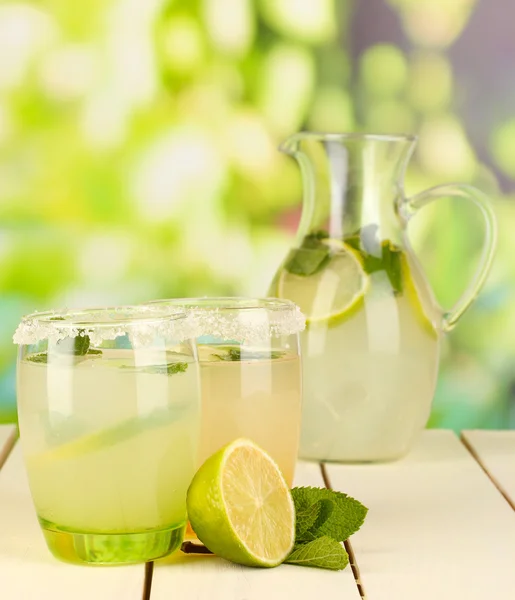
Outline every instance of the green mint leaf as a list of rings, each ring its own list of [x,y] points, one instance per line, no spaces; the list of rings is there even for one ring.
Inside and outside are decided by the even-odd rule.
[[[390,242],[386,241],[382,245],[382,256],[384,267],[394,291],[399,294],[402,293],[403,286],[402,283],[401,251],[394,246]]]
[[[33,354],[26,357],[27,361],[35,363],[46,364],[48,363],[48,355],[46,351],[41,353]],[[89,349],[87,352],[87,356],[98,356],[102,355],[102,351],[97,349]]]
[[[188,367],[188,363],[184,362],[174,362],[170,363],[161,365],[151,365],[147,366],[137,367],[127,365],[123,365],[119,368],[124,369],[128,369],[138,373],[159,374],[172,375],[186,372]]]
[[[211,356],[215,357],[222,361],[231,361],[254,360],[277,359],[285,355],[285,352],[279,351],[249,351],[241,350],[241,348],[233,348],[217,347],[224,350],[224,354],[212,354]]]
[[[55,347],[57,352],[63,354],[68,354],[78,356],[83,356],[87,354],[90,346],[90,338],[83,330],[79,330],[78,335],[72,338],[68,337],[57,342]]]
[[[395,293],[399,295],[403,291],[402,268],[401,260],[402,254],[402,250],[398,248],[388,240],[383,240],[379,246],[377,234],[378,229],[376,225],[371,225],[360,230],[345,239],[345,243],[361,253],[363,260],[364,270],[369,274],[379,271],[384,270]]]
[[[344,548],[341,544],[330,537],[323,536],[310,542],[303,544],[296,544],[293,550],[285,562],[291,564],[329,569],[332,570],[343,570],[348,564],[349,558]]]
[[[295,542],[308,542],[316,539],[322,535],[321,531],[322,527],[329,519],[335,509],[337,509],[337,505],[332,500],[326,499],[321,499],[313,506],[317,506],[318,512],[316,520],[309,528],[296,538]]]
[[[332,512],[325,521],[321,523],[316,530],[311,529],[310,533],[317,537],[324,536],[328,536],[339,542],[347,539],[359,529],[363,523],[367,513],[368,509],[355,499],[343,493],[323,488],[303,487],[296,487],[291,490],[292,496],[295,504],[296,512],[304,511],[310,506],[322,500],[329,500],[333,502]]]
[[[90,337],[81,329],[76,337],[72,338],[66,338],[57,342],[56,347],[56,351],[63,354],[71,354],[77,356],[82,356],[88,354],[90,343]],[[48,319],[52,321],[62,321],[67,320],[63,317],[56,316]]]
[[[319,515],[322,505],[320,501],[296,511],[296,533],[295,540],[298,541],[305,540],[305,536],[315,523]]]
[[[35,363],[39,363],[46,364],[48,361],[48,356],[46,352],[42,353],[34,354],[26,356],[25,360]]]
[[[330,256],[330,248],[321,241],[329,236],[326,231],[318,231],[310,234],[305,237],[300,247],[295,249],[291,250],[286,260],[284,267],[290,273],[302,276],[307,276],[315,274],[324,268],[329,260]]]
[[[379,239],[378,232],[379,228],[377,224],[369,224],[359,229],[349,236],[346,236],[344,240],[346,244],[350,246],[362,254],[367,255],[365,254],[375,255],[379,246]]]
[[[171,375],[179,373],[185,373],[188,367],[188,363],[184,362],[177,362],[175,363],[170,363],[166,365],[166,374]]]
[[[324,268],[328,259],[330,251],[328,247],[322,247],[315,249],[309,249],[300,247],[300,248],[291,250],[288,257],[284,268],[290,273],[301,276],[309,276],[318,272]]]

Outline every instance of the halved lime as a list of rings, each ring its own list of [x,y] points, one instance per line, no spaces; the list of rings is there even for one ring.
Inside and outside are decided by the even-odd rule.
[[[323,269],[310,276],[304,276],[293,274],[285,270],[281,272],[277,281],[277,297],[286,298],[295,302],[306,316],[308,324],[344,318],[351,315],[361,304],[369,285],[369,278],[364,270],[361,255],[353,248],[340,240],[326,239],[321,242],[330,247],[331,253],[329,260]]]
[[[192,527],[198,537],[209,550],[221,557],[240,564],[259,567],[274,567],[283,562],[292,550],[295,534],[295,511],[290,491],[279,468],[270,456],[250,440],[238,439],[229,444],[210,457],[198,470],[188,490],[187,499],[188,516]]]

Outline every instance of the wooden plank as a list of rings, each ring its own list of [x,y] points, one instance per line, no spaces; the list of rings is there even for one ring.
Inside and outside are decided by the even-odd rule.
[[[462,432],[462,439],[473,455],[487,473],[493,482],[515,511],[515,431],[495,431],[475,430]]]
[[[285,565],[272,569],[253,569],[237,565],[212,556],[186,556],[179,552],[165,561],[155,563],[150,600],[168,600],[172,597],[177,598],[194,598],[200,600],[283,600],[287,598],[298,600],[312,600],[318,597],[353,600],[361,600],[350,568],[340,572],[336,572]],[[299,463],[295,479],[295,485],[325,487],[318,464]]]
[[[92,600],[111,600],[115,598],[131,600],[141,600],[144,586],[144,565],[113,568],[104,568],[69,565],[55,560],[48,550],[39,527],[31,499],[19,444],[17,444],[0,472],[0,575],[1,597],[24,600],[37,600],[50,597],[54,600]]]
[[[364,527],[351,538],[361,572],[361,577],[368,600],[484,600],[488,598],[512,598],[515,592],[515,515],[478,465],[452,432],[427,431],[407,458],[390,464],[345,466],[331,464],[326,467],[332,487],[356,497],[370,508]]]
[[[0,425],[0,469],[6,461],[16,439],[17,433],[16,427],[11,425]]]

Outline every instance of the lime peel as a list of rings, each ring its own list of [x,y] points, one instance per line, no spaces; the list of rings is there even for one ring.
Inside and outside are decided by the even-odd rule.
[[[298,304],[307,317],[306,326],[324,323],[334,324],[348,318],[354,314],[361,308],[371,280],[365,271],[362,257],[359,251],[342,241],[328,238],[319,241],[320,245],[324,246],[330,250],[330,254],[326,261],[323,269],[309,275],[300,275],[290,272],[286,268],[282,271],[277,282],[277,296],[281,298],[289,298]]]

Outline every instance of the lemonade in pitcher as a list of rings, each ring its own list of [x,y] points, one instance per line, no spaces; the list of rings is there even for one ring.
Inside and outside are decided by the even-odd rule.
[[[495,236],[495,223],[488,202],[480,192],[469,186],[440,186],[409,199],[404,198],[401,179],[415,139],[405,136],[300,133],[289,139],[282,148],[300,162],[305,186],[304,204],[296,244],[277,271],[268,294],[296,301],[307,318],[305,331],[301,335],[304,398],[300,450],[300,457],[319,460],[359,462],[392,460],[405,454],[428,420],[437,379],[440,335],[452,327],[477,294],[490,266]],[[407,239],[407,223],[417,209],[441,196],[452,196],[470,199],[481,209],[487,223],[485,247],[476,279],[451,312],[445,313],[439,308]]]
[[[432,307],[423,307],[414,283],[406,255],[388,241],[382,243],[380,258],[370,254],[362,247],[360,238],[350,238],[344,241],[331,239],[319,232],[306,242],[313,248],[303,249],[287,262],[273,284],[277,295],[294,299],[308,316],[308,327],[301,337],[304,353],[304,423],[301,452],[303,456],[338,461],[344,451],[347,460],[365,460],[384,453],[396,453],[398,439],[406,437],[406,428],[411,427],[410,436],[424,426],[429,415],[430,403],[427,399],[433,396],[438,364],[437,331],[428,316]],[[313,273],[313,266],[322,254],[326,257]]]

